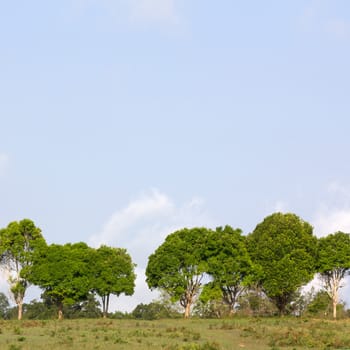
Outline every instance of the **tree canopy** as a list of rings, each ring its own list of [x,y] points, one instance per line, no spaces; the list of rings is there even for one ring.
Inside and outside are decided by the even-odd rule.
[[[317,272],[323,284],[323,288],[332,302],[334,318],[342,305],[339,300],[339,290],[346,275],[350,270],[350,233],[337,232],[319,239],[314,236],[311,225],[292,213],[275,213],[266,217],[247,237],[240,230],[227,225],[213,230],[201,227],[185,228],[169,234],[161,245],[149,256],[146,272],[146,281],[150,289],[159,289],[167,298],[167,303],[183,307],[185,319],[194,311],[200,317],[219,317],[236,312],[259,315],[264,314],[289,313],[302,314],[311,299],[303,294],[300,288],[309,282]],[[9,308],[4,298],[2,317],[21,318],[24,311],[27,317],[47,317],[56,311],[61,319],[64,311],[67,317],[108,316],[110,295],[133,295],[135,287],[135,265],[126,249],[102,246],[97,249],[91,248],[85,242],[47,245],[38,227],[29,218],[18,222],[11,222],[6,228],[0,229],[0,267],[6,270],[9,276],[10,290],[17,306]],[[154,302],[147,305],[141,303],[135,313],[145,316],[155,313],[160,317],[165,317],[164,310],[172,311],[168,304]],[[31,283],[43,289],[42,302],[23,303],[26,290]],[[97,295],[102,299],[102,313],[99,309],[100,305]]]
[[[1,267],[7,270],[10,275],[9,280],[10,286],[10,290],[18,307],[18,319],[22,319],[22,309],[24,296],[29,285],[29,276],[35,251],[44,247],[46,243],[41,233],[40,228],[36,227],[33,221],[28,219],[24,219],[19,222],[15,221],[8,224],[6,228],[0,230],[0,259]]]
[[[93,264],[91,267],[93,276],[92,281],[92,290],[100,296],[102,300],[103,316],[106,317],[108,313],[109,300],[111,293],[118,296],[123,293],[126,295],[132,295],[134,291],[136,275],[135,276],[134,269],[135,265],[133,264],[130,256],[125,249],[109,247],[104,245],[94,251],[93,256]]]
[[[350,235],[342,232],[336,232],[338,233],[331,234],[325,237],[320,238],[318,244],[318,252],[317,267],[324,289],[332,300],[333,312],[333,317],[336,318],[337,314],[337,306],[339,302],[339,290],[342,286],[342,281],[350,268]]]
[[[235,309],[235,305],[239,296],[247,285],[251,279],[253,269],[253,265],[247,250],[244,237],[240,229],[234,229],[229,226],[225,226],[224,228],[220,227],[209,233],[207,246],[208,256],[208,272],[214,279],[213,283],[221,289],[224,302],[229,306],[230,313],[234,313]]]
[[[184,316],[186,318],[190,316],[191,307],[199,293],[203,278],[207,270],[207,264],[206,260],[207,252],[207,243],[208,229],[204,228],[195,228],[189,229],[185,228],[167,236],[165,242],[157,248],[155,252],[149,257],[148,264],[146,270],[147,283],[150,288],[159,288],[164,290],[171,296],[173,301],[179,301],[185,310]]]
[[[274,213],[263,220],[248,237],[248,246],[252,261],[260,266],[262,273],[258,280],[267,296],[274,302],[281,314],[285,313],[287,304],[291,302],[296,291],[302,286],[311,280],[315,273],[315,263],[317,244],[317,239],[313,234],[313,230],[310,224],[304,221],[294,214],[289,213],[285,214],[279,213]]]
[[[93,266],[92,253],[92,248],[88,247],[85,243],[81,242],[73,244],[69,243],[64,245],[52,244],[46,249],[35,255],[34,263],[32,268],[32,272],[30,276],[31,282],[42,288],[45,296],[51,298],[57,305],[59,309],[59,318],[62,318],[63,305],[70,305],[83,300],[86,300],[91,289],[91,266]]]

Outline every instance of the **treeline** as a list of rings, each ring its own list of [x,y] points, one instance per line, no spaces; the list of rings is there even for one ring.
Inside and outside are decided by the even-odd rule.
[[[177,318],[182,318],[183,314],[177,305],[173,303],[169,300],[159,299],[146,304],[142,303],[138,305],[130,312],[125,312],[117,311],[108,313],[108,317],[112,319],[126,319],[149,320]],[[318,291],[312,290],[305,294],[298,294],[288,310],[289,314],[323,318],[328,318],[332,311],[332,307],[329,297],[325,291]],[[277,308],[262,293],[257,290],[251,289],[242,294],[238,299],[238,303],[235,313],[239,316],[270,316],[277,315]],[[64,305],[63,309],[63,313],[66,319],[74,319],[87,318],[91,319],[104,317],[101,308],[101,303],[96,299],[96,295],[90,294],[86,300],[69,305]],[[39,301],[35,299],[27,303],[23,303],[23,319],[30,320],[41,320],[57,318],[58,306],[46,298]],[[221,300],[203,301],[201,297],[196,301],[191,314],[195,317],[204,318],[223,318],[231,316],[227,307]],[[0,292],[0,319],[17,319],[18,310],[17,306],[11,306],[5,294]],[[346,310],[344,303],[339,303],[337,307],[338,313],[342,318],[346,318],[350,317],[350,310]]]
[[[239,298],[250,293],[260,296],[259,302],[264,299],[273,305],[279,315],[291,313],[295,305],[300,289],[318,275],[324,290],[331,300],[333,317],[337,317],[337,306],[339,302],[339,290],[342,286],[342,282],[350,267],[350,237],[348,233],[338,232],[319,239],[314,236],[312,226],[294,214],[273,213],[258,224],[252,233],[244,236],[241,230],[228,226],[214,230],[203,228],[183,229],[169,235],[161,246],[150,256],[146,270],[147,282],[150,288],[159,288],[167,291],[174,301],[179,301],[183,308],[185,317],[189,317],[196,300],[200,300],[209,307],[225,304],[230,314],[234,314],[238,305],[243,303]]]
[[[125,312],[117,311],[108,313],[108,318],[117,319],[134,319],[151,320],[169,318],[183,318],[181,311],[174,304],[169,301],[161,300],[156,300],[146,304],[140,303],[130,312]],[[89,294],[86,300],[68,305],[64,305],[62,311],[66,319],[93,318],[99,318],[103,317],[102,306],[100,302],[94,294]],[[40,320],[57,318],[58,306],[45,296],[39,301],[35,299],[29,302],[23,304],[23,319],[28,320]],[[18,310],[17,306],[11,306],[7,297],[4,293],[0,292],[0,319],[17,319],[18,315]]]
[[[8,271],[11,295],[16,304],[17,318],[21,319],[24,312],[26,318],[49,318],[58,313],[58,318],[91,317],[104,317],[153,319],[157,318],[195,315],[199,317],[222,317],[235,314],[256,315],[295,314],[327,312],[335,318],[340,311],[345,314],[344,305],[339,299],[339,291],[350,268],[350,237],[348,233],[337,232],[319,239],[314,236],[312,226],[294,214],[273,213],[258,224],[253,232],[244,236],[241,230],[226,226],[213,230],[206,228],[187,228],[171,233],[149,258],[146,270],[146,281],[149,288],[163,291],[163,300],[139,305],[130,313],[108,313],[110,295],[133,295],[135,285],[135,265],[125,249],[105,246],[94,249],[81,242],[73,244],[69,243],[62,245],[55,244],[47,245],[40,229],[29,219],[11,223],[0,231],[0,267]],[[33,301],[29,304],[23,304],[25,293],[31,283],[42,289],[42,301]],[[301,289],[317,275],[322,284],[322,290],[318,292],[301,293]],[[0,296],[0,317],[13,318],[14,308],[2,307]]]
[[[125,249],[103,246],[95,249],[82,242],[73,244],[69,243],[63,245],[55,244],[47,245],[40,229],[29,219],[25,219],[19,222],[12,222],[5,228],[0,230],[0,261],[2,269],[7,270],[9,277],[10,290],[18,310],[18,319],[22,319],[24,298],[27,288],[32,284],[38,286],[43,290],[42,298],[57,307],[58,318],[63,318],[63,308],[75,305],[88,300],[91,295],[98,295],[102,301],[102,313],[105,318],[108,312],[109,300],[112,294],[119,296],[121,294],[130,295],[134,294],[135,280],[134,265],[130,256]]]

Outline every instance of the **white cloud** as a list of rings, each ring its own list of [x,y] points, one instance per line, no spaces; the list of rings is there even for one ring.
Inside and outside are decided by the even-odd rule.
[[[92,9],[102,10],[105,14],[116,22],[123,23],[129,22],[134,25],[141,24],[159,23],[164,24],[175,24],[179,23],[179,18],[176,6],[179,0],[71,0],[71,10],[74,16],[78,16],[79,17],[87,13]]]
[[[332,181],[327,188],[326,197],[325,201],[317,208],[312,220],[315,234],[320,237],[339,231],[350,232],[350,187],[346,185],[342,184],[337,181]]]
[[[350,22],[342,18],[337,15],[333,15],[335,6],[334,2],[329,1],[325,0],[310,0],[307,4],[302,10],[299,19],[299,26],[303,31],[311,33],[318,33],[323,35],[325,34],[331,38],[336,39],[345,39],[350,37]]]
[[[0,175],[1,175],[5,172],[9,162],[9,158],[8,155],[4,154],[5,153],[0,153]]]
[[[350,23],[342,19],[338,18],[334,18],[327,21],[325,25],[325,29],[327,33],[331,35],[333,37],[340,39],[346,39],[350,34]]]
[[[335,209],[324,208],[319,211],[315,216],[313,221],[314,231],[316,235],[320,237],[339,231],[350,232],[350,208],[338,208],[340,209],[334,208]]]
[[[275,203],[273,212],[279,212],[284,213],[289,212],[288,206],[289,207],[287,203],[284,201],[283,201],[280,200]]]
[[[334,181],[330,183],[328,187],[328,193],[332,195],[336,195],[338,196],[340,195],[344,197],[350,198],[350,188],[347,188],[349,187],[343,185],[336,181]]]
[[[162,242],[168,234],[178,229],[185,227],[209,225],[213,223],[208,217],[204,210],[204,202],[199,198],[193,198],[188,202],[178,206],[166,195],[155,189],[147,193],[142,195],[129,203],[126,207],[116,211],[107,221],[100,232],[90,237],[89,244],[96,247],[102,244],[113,245],[126,248],[134,258],[138,265],[145,266],[148,257]]]
[[[131,21],[150,22],[161,22],[176,23],[178,19],[175,4],[175,0],[129,0],[131,7]]]
[[[119,297],[113,306],[123,311],[130,311],[138,304],[142,302],[146,303],[157,297],[158,293],[151,293],[146,285],[144,272],[148,261],[148,257],[164,240],[167,235],[181,228],[198,226],[215,227],[213,220],[210,219],[204,209],[205,202],[200,198],[195,197],[187,202],[177,206],[166,194],[162,193],[158,190],[154,189],[130,202],[126,207],[116,211],[107,221],[100,232],[89,238],[89,245],[96,247],[102,244],[126,248],[133,260],[137,265],[136,271],[138,275],[135,294],[131,297]]]
[[[316,7],[313,1],[310,3],[304,7],[299,18],[299,24],[302,29],[302,30],[309,31],[313,28],[314,28],[316,19]]]
[[[172,215],[174,211],[173,204],[167,196],[154,189],[149,195],[143,195],[130,203],[127,207],[117,211],[108,219],[101,232],[91,237],[89,243],[93,246],[97,246],[104,244],[116,245],[137,250],[137,245],[142,249],[141,243],[155,238],[158,242],[159,234],[159,222]]]

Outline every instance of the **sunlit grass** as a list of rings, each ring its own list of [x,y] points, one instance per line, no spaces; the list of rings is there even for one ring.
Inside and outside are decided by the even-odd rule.
[[[310,349],[324,350],[329,349],[350,349],[350,321],[346,320],[334,321],[297,318],[235,318],[223,320],[204,320],[200,319],[182,320],[163,320],[151,321],[94,319],[90,320],[36,321],[0,321],[0,350],[37,350],[76,349],[92,350],[99,349],[126,349],[199,350],[232,350],[237,349],[272,350],[285,349],[289,350]]]

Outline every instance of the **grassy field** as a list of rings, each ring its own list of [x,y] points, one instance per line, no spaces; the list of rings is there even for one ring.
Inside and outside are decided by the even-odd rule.
[[[290,350],[309,349],[350,349],[350,320],[333,321],[290,318],[239,318],[226,320],[166,320],[152,321],[87,319],[55,321],[0,321],[0,350],[34,350],[82,349],[86,350],[99,349],[103,350],[116,349],[124,350],[135,349],[192,350],[231,350],[238,349],[271,350],[286,349]]]

